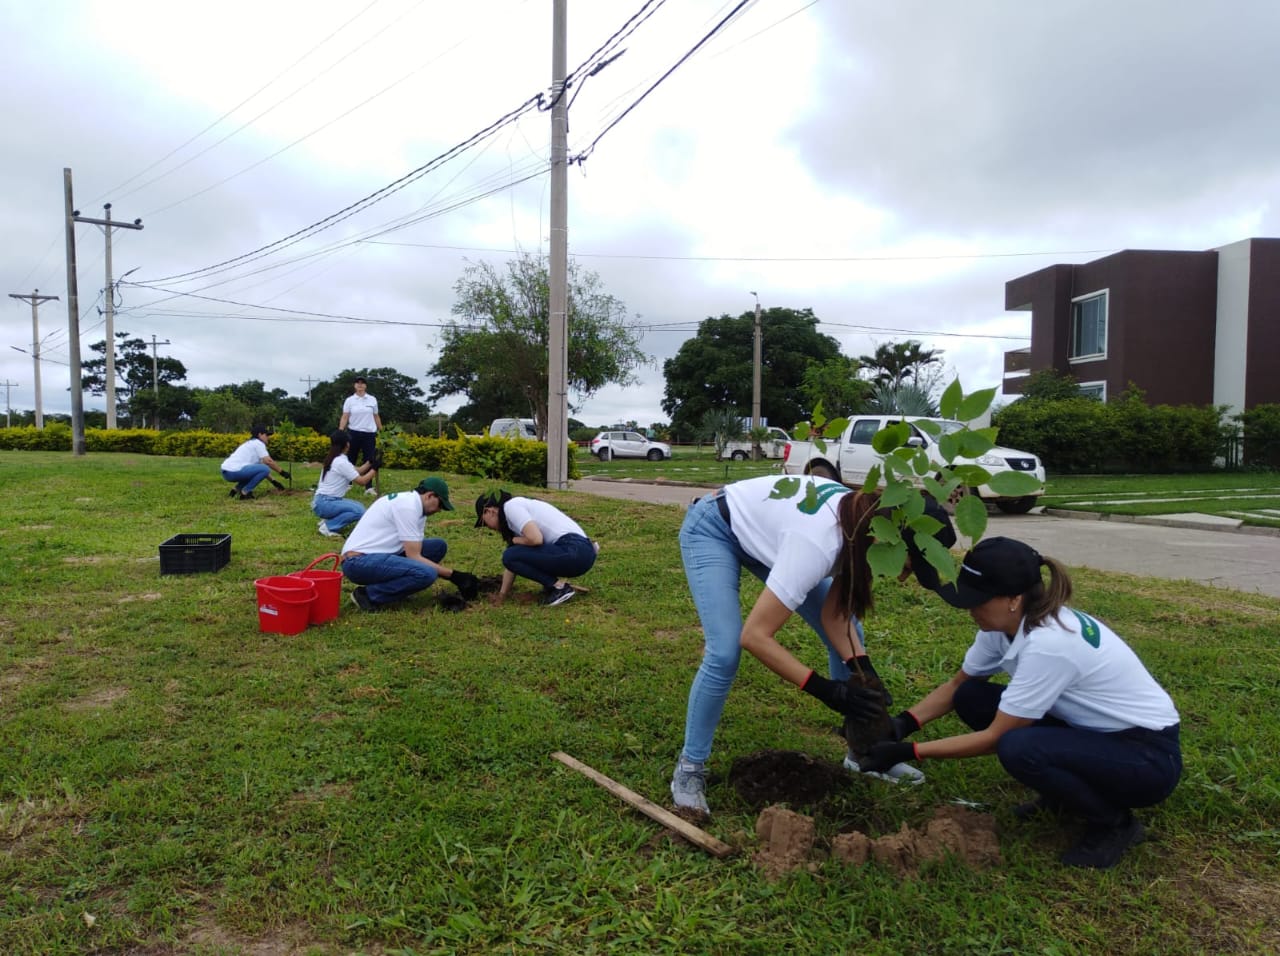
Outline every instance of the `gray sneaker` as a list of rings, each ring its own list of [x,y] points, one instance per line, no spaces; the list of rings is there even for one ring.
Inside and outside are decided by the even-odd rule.
[[[710,816],[710,810],[705,797],[706,781],[705,764],[692,762],[681,758],[677,763],[670,786],[675,806],[679,809],[694,810]]]

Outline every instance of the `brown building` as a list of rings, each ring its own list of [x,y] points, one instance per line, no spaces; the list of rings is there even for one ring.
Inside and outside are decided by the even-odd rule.
[[[1020,394],[1028,372],[1050,368],[1074,377],[1084,392],[1106,399],[1118,395],[1133,383],[1144,391],[1149,404],[1221,404],[1237,412],[1263,403],[1280,403],[1280,238],[1253,238],[1202,252],[1127,250],[1081,265],[1054,265],[1006,282],[1006,309],[1032,312],[1031,347],[1006,353],[1003,392],[1010,395]]]

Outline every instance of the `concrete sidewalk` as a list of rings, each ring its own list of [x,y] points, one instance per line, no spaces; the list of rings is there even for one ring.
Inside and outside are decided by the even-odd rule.
[[[996,512],[991,514],[986,536],[1002,535],[1020,540],[1068,565],[1176,580],[1185,580],[1280,598],[1280,536],[1265,529],[1200,527],[1185,514],[1176,521],[1158,518],[1123,518],[1093,515],[1083,518],[1081,512],[1068,518],[1062,511],[1051,514],[1008,515]],[[625,480],[583,479],[570,483],[573,491],[685,508],[692,499],[711,489],[677,482],[648,482]]]

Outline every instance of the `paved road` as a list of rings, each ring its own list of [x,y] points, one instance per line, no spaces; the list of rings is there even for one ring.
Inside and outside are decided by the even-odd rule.
[[[1014,537],[1069,565],[1177,580],[1186,580],[1280,598],[1280,536],[1115,521],[1087,520],[1041,515],[1013,516],[996,513],[991,515],[987,534]],[[674,484],[582,479],[572,483],[572,490],[619,498],[683,506],[706,489]]]

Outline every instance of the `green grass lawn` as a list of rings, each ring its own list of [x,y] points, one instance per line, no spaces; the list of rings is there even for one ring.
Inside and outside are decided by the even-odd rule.
[[[914,789],[855,779],[815,810],[820,847],[853,826],[877,836],[928,820],[935,808],[959,799],[983,802],[997,817],[1003,864],[979,871],[947,858],[906,879],[876,864],[852,868],[827,859],[773,882],[752,861],[755,816],[723,778],[734,758],[777,747],[838,761],[835,715],[746,658],[717,736],[708,831],[742,851],[721,861],[666,836],[657,825],[548,756],[559,749],[663,804],[702,641],[675,543],[681,509],[542,490],[603,544],[598,564],[581,582],[592,591],[555,610],[518,602],[448,614],[429,591],[391,612],[360,616],[345,600],[340,619],[289,638],[258,631],[254,579],[299,569],[328,549],[307,506],[316,469],[294,468],[296,492],[232,502],[212,460],[0,452],[7,501],[0,542],[0,946],[3,954],[524,953],[1042,953],[1271,953],[1280,949],[1280,725],[1280,601],[1183,583],[1076,570],[1077,605],[1109,622],[1133,644],[1181,708],[1187,771],[1167,803],[1142,815],[1153,836],[1109,873],[1066,870],[1055,862],[1068,837],[1049,822],[1017,824],[1009,809],[1027,795],[988,758],[923,765],[929,781]],[[973,633],[969,618],[914,586],[880,581],[867,635],[879,669],[903,705],[954,672]],[[459,512],[430,518],[428,529],[450,541],[449,564],[483,575],[499,573],[499,538],[475,529],[470,503],[489,483],[448,475]],[[217,574],[159,575],[158,544],[178,532],[230,533],[232,561]],[[819,668],[826,658],[804,625],[789,624],[782,639]],[[387,472],[383,489],[409,489],[422,475]],[[951,718],[926,733],[956,732]]]
[[[1265,527],[1280,527],[1280,473],[1236,471],[1181,475],[1126,475],[1050,477],[1042,501],[1049,508],[1137,515],[1167,515],[1187,512],[1220,515],[1241,519],[1246,524]]]

